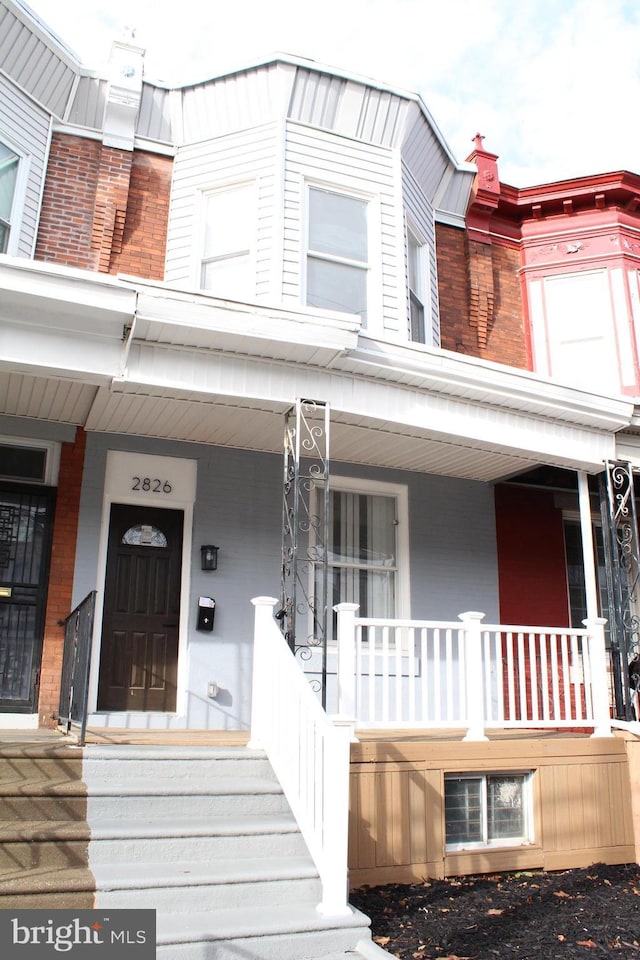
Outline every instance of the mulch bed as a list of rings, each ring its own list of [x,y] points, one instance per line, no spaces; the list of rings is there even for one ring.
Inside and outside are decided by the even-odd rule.
[[[536,871],[489,875],[362,888],[350,893],[350,902],[371,917],[373,939],[390,953],[403,960],[503,960],[514,958],[538,960],[615,958],[619,960],[640,960],[640,868],[636,864],[611,866],[597,864],[588,868],[545,873]]]

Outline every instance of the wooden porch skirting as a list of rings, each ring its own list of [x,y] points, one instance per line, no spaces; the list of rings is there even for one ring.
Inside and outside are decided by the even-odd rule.
[[[422,879],[526,869],[562,869],[588,866],[596,862],[621,863],[636,862],[640,851],[640,755],[640,742],[627,735],[594,739],[584,735],[538,731],[502,731],[491,735],[488,742],[463,742],[463,731],[381,733],[380,731],[359,732],[360,741],[351,748],[351,803],[349,835],[350,886],[418,881]],[[524,773],[532,771],[533,841],[525,846],[449,852],[445,848],[444,799],[444,776],[450,773]]]

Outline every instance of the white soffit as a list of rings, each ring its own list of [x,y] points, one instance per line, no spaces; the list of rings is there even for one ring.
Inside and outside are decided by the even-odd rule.
[[[0,413],[8,415],[84,426],[96,393],[96,387],[81,382],[32,376],[27,374],[0,370]]]
[[[561,435],[546,454],[510,448],[496,434],[493,442],[435,433],[426,428],[387,422],[365,415],[357,416],[333,408],[331,415],[331,457],[343,461],[470,478],[487,481],[501,478],[542,463],[593,470],[611,453],[610,438],[589,436],[568,449]],[[282,448],[282,415],[291,401],[237,399],[183,390],[154,390],[142,384],[117,383],[112,390],[99,389],[86,425],[88,430],[162,437],[279,453]]]

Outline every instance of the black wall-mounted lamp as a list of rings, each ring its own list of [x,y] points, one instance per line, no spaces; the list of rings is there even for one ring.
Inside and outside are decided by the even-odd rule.
[[[201,545],[201,569],[204,571],[213,571],[217,569],[217,558],[219,549],[216,545]]]

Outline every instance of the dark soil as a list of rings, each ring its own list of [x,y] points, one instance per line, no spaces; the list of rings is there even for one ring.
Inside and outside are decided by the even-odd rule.
[[[489,875],[362,888],[351,893],[349,900],[371,918],[373,939],[390,953],[403,960],[509,960],[513,958],[538,960],[615,958],[619,960],[640,960],[640,868],[636,864],[612,866],[597,864],[588,868],[546,873],[537,871]]]

